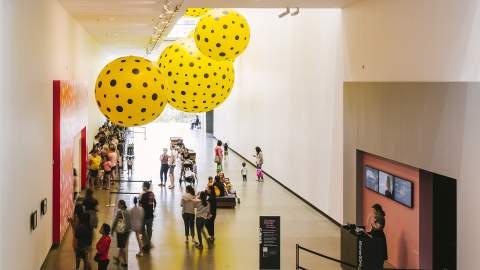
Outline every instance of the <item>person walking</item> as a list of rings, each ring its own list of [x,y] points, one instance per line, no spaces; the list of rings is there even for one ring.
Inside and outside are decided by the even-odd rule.
[[[147,250],[153,247],[151,242],[153,230],[152,229],[154,218],[154,213],[156,206],[156,201],[154,193],[150,190],[151,186],[151,182],[147,181],[143,183],[143,189],[144,193],[140,197],[140,205],[144,210],[144,219],[142,231],[144,250]]]
[[[242,164],[241,173],[243,181],[246,182],[247,180],[247,175],[248,171],[246,165],[245,161],[244,163],[243,161]]]
[[[102,236],[98,241],[96,245],[96,248],[97,252],[95,256],[95,261],[97,262],[98,266],[98,270],[107,270],[107,269],[109,262],[109,250],[111,242],[111,239],[109,235],[111,230],[110,226],[108,224],[104,223],[100,228],[100,232]]]
[[[223,159],[223,152],[222,145],[222,141],[218,140],[220,141],[217,141],[217,144],[214,150],[215,155],[215,159],[214,160],[217,166],[217,173],[221,171],[223,171],[222,163]]]
[[[256,158],[257,178],[257,181],[262,181],[264,180],[263,176],[263,172],[262,168],[264,160],[263,159],[263,153],[260,147],[257,146],[255,149],[256,153],[257,154],[253,156]]]
[[[76,241],[76,247],[75,251],[76,259],[76,269],[79,270],[82,259],[84,263],[84,269],[92,269],[89,260],[89,251],[92,244],[93,238],[93,231],[89,223],[89,215],[85,213],[82,213],[77,224],[72,223],[75,221],[69,221],[73,224],[72,229],[73,229]]]
[[[205,192],[203,190],[200,194],[200,201],[196,201],[196,222],[197,236],[198,242],[195,246],[199,249],[203,249],[202,233],[204,233],[204,227],[206,223],[206,222],[210,217],[211,216],[210,211],[210,206],[207,200],[207,196]]]
[[[195,201],[196,203],[195,196],[195,192],[194,188],[190,185],[188,185],[185,192],[182,197],[181,201],[182,213],[182,217],[184,221],[185,231],[185,236],[186,240],[185,241],[187,244],[189,241],[189,234],[192,238],[192,241],[195,242]]]
[[[168,160],[169,162],[169,156],[167,152],[168,151],[165,147],[163,150],[163,152],[160,156],[161,165],[160,172],[160,176],[161,184],[160,182],[159,186],[165,186],[166,184],[169,167]]]
[[[173,150],[172,150],[168,160],[169,171],[168,172],[170,180],[170,184],[168,188],[170,189],[174,188],[175,185],[174,182],[175,175],[174,177],[176,162],[176,156]]]
[[[213,245],[215,240],[215,221],[217,213],[217,205],[216,198],[215,189],[213,185],[207,187],[208,203],[209,201],[211,217],[207,220],[206,225],[207,230],[210,237],[207,240],[210,245]]]
[[[119,250],[118,257],[114,257],[114,263],[119,264],[123,267],[128,267],[127,260],[126,251],[125,249],[128,241],[129,233],[131,229],[130,218],[125,201],[123,200],[119,200],[117,205],[118,209],[113,222],[112,227],[113,232],[116,233],[117,239],[117,246]]]
[[[131,222],[132,231],[135,233],[136,237],[139,247],[139,252],[135,255],[141,257],[144,255],[143,252],[144,244],[143,246],[142,233],[142,229],[144,225],[144,221],[145,213],[143,208],[138,206],[138,199],[136,196],[133,201],[134,205],[134,207],[129,210],[129,211]]]
[[[98,203],[97,199],[94,198],[93,193],[93,189],[89,187],[86,191],[85,196],[82,203],[83,206],[86,214],[88,214],[89,218],[89,223],[92,228],[97,228],[98,224]]]

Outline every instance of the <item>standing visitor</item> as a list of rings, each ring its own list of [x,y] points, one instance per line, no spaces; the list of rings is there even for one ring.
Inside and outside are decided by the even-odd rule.
[[[222,164],[223,158],[222,141],[219,140],[217,143],[217,145],[214,150],[215,154],[215,160],[214,160],[217,166],[217,173],[223,170]]]
[[[257,181],[262,181],[264,180],[263,176],[263,172],[262,168],[264,160],[263,159],[263,154],[261,148],[257,146],[255,149],[256,153],[257,154],[253,156],[256,158],[257,178]]]
[[[213,183],[214,192],[216,197],[224,197],[226,194],[225,186],[223,182],[221,177],[217,175],[216,177],[215,175],[214,185]]]
[[[182,213],[182,217],[184,221],[185,231],[185,238],[186,238],[185,242],[188,243],[189,241],[189,235],[191,235],[193,241],[195,241],[195,210],[194,212],[195,204],[195,192],[194,188],[190,185],[186,186],[186,191],[183,195],[181,201]]]
[[[172,150],[168,160],[168,172],[170,180],[170,184],[168,188],[170,189],[174,188],[174,180],[175,176],[174,175],[176,163],[176,156],[173,150]]]
[[[207,221],[210,217],[211,216],[210,211],[210,206],[207,200],[207,198],[206,194],[203,190],[200,194],[200,201],[196,201],[196,225],[198,242],[195,246],[199,249],[203,249],[202,233],[204,233],[204,227]]]
[[[160,182],[159,186],[164,186],[166,185],[168,170],[169,170],[169,166],[168,162],[169,158],[167,151],[169,151],[165,148],[164,147],[163,152],[160,156],[161,165],[160,172],[160,176],[161,184]]]
[[[366,265],[366,269],[384,269],[384,261],[388,260],[388,255],[386,237],[384,231],[386,221],[385,220],[385,212],[380,204],[376,203],[377,204],[372,205],[372,213],[368,217],[368,224],[371,229],[369,233],[371,239],[369,244],[370,254],[373,254],[367,258],[368,265]]]
[[[100,167],[101,161],[101,157],[100,157],[95,149],[93,149],[90,156],[88,161],[89,177],[89,188],[93,188],[94,190],[96,182],[98,186],[98,175]]]
[[[73,223],[72,229],[73,229],[76,241],[76,247],[75,251],[76,257],[76,269],[78,270],[80,266],[82,259],[84,263],[84,269],[91,269],[89,258],[89,251],[92,244],[93,236],[93,232],[91,227],[89,223],[89,218],[88,214],[84,213],[80,217],[79,222],[75,225],[72,220],[69,222]]]
[[[119,249],[118,257],[114,257],[114,264],[120,264],[123,268],[128,266],[126,257],[127,258],[125,249],[127,244],[130,230],[131,229],[130,218],[125,201],[123,200],[119,200],[117,205],[118,209],[113,222],[112,227],[113,232],[116,233],[117,239],[117,246]]]
[[[133,157],[129,157],[127,163],[127,174],[130,179],[133,175],[133,164],[134,162]]]
[[[119,179],[118,162],[118,155],[117,153],[116,146],[112,144],[111,143],[107,157],[111,164],[111,168],[112,176],[114,180],[118,180]]]
[[[112,179],[113,181],[112,170],[112,164],[109,160],[105,160],[103,163],[103,172],[104,170],[103,177],[102,186],[104,189],[109,190],[110,188],[110,183]]]
[[[82,203],[85,210],[85,213],[88,214],[89,218],[89,223],[92,228],[97,228],[98,224],[98,213],[97,215],[98,209],[98,202],[93,196],[93,189],[89,188],[88,188],[85,193],[85,197]]]
[[[156,201],[154,193],[150,191],[151,183],[147,181],[143,183],[143,188],[144,192],[140,198],[140,205],[144,210],[145,214],[144,215],[144,221],[142,231],[144,242],[144,249],[149,249],[153,247],[151,242],[153,230],[152,229],[154,217],[154,213],[156,206]]]
[[[247,180],[247,175],[248,171],[246,167],[246,163],[244,162],[242,162],[241,174],[242,176],[243,181],[246,182]]]
[[[208,201],[210,206],[210,209],[211,217],[207,220],[206,225],[207,230],[210,237],[210,238],[206,240],[208,241],[210,245],[213,245],[215,240],[215,221],[217,213],[217,205],[216,198],[215,189],[213,185],[212,185],[207,188]],[[209,177],[209,181],[210,179],[212,177]]]
[[[224,150],[224,160],[227,160],[228,153],[229,151],[229,147],[228,142],[226,142],[223,144]]]
[[[109,235],[111,230],[109,225],[104,223],[101,227],[100,232],[102,236],[98,241],[96,245],[96,248],[97,252],[95,256],[95,261],[97,262],[98,266],[98,270],[107,270],[107,269],[109,262],[109,250],[111,242],[111,239]]]
[[[81,187],[81,186],[77,172],[76,168],[73,168],[73,182],[74,186],[73,191],[74,189],[73,198],[73,202],[75,202],[79,193],[80,193]]]
[[[135,255],[141,257],[144,255],[143,252],[144,244],[143,246],[142,235],[142,231],[144,220],[145,215],[144,210],[143,208],[138,206],[138,199],[139,198],[135,197],[133,203],[134,201],[134,207],[129,210],[129,211],[131,222],[132,231],[135,232],[136,237],[139,247],[139,252]]]

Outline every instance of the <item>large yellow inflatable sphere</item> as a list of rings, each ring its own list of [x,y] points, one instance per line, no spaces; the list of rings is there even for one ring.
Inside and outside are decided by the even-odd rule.
[[[166,81],[168,102],[177,109],[186,112],[206,112],[212,110],[225,101],[230,94],[233,86],[234,78],[233,64],[229,61],[217,62],[201,54],[197,48],[193,39],[189,38],[175,42],[166,48],[162,53],[158,61],[159,68]]]
[[[209,8],[187,8],[185,14],[183,15],[193,17],[199,17],[205,14],[206,13],[210,10],[212,10]]]
[[[215,9],[210,11],[200,19],[195,29],[194,37],[198,49],[205,55],[219,61],[233,60],[241,54],[247,48],[250,38],[250,28],[245,18],[236,11],[228,9]]]
[[[165,82],[164,78],[155,64],[145,58],[132,56],[118,58],[106,65],[100,73],[96,82],[95,95],[98,107],[103,114],[114,123],[125,127],[138,126],[146,124],[156,119],[164,109],[167,103],[166,96]]]

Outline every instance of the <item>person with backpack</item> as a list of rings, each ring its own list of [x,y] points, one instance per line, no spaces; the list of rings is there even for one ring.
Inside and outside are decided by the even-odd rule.
[[[93,189],[89,187],[86,191],[84,200],[83,200],[82,204],[86,213],[89,215],[90,219],[90,226],[93,228],[97,228],[98,224],[98,213],[97,215],[98,209],[98,202],[93,196]]]
[[[84,263],[84,269],[92,269],[89,260],[89,251],[92,244],[93,238],[93,231],[89,223],[89,214],[82,212],[84,213],[79,213],[80,217],[77,221],[70,219],[69,221],[72,225],[73,233],[74,231],[75,246],[76,268],[74,269],[79,269],[82,259]]]
[[[96,248],[97,252],[94,258],[98,265],[98,270],[107,270],[107,269],[109,262],[109,250],[111,242],[111,239],[109,235],[111,230],[110,226],[108,224],[104,223],[100,228],[100,232],[102,236],[98,241],[96,245]]]
[[[153,230],[154,213],[156,206],[156,201],[154,193],[150,190],[151,186],[151,182],[145,181],[143,184],[143,189],[144,193],[141,194],[140,199],[140,205],[144,210],[145,214],[144,215],[144,220],[143,224],[142,233],[144,241],[144,249],[149,249],[153,247],[151,242]]]
[[[125,249],[127,244],[130,231],[131,228],[129,212],[128,213],[126,204],[124,200],[119,200],[117,205],[118,209],[113,222],[112,227],[113,232],[116,233],[117,239],[117,246],[119,249],[118,257],[114,257],[114,264],[119,264],[120,263],[123,268],[128,266],[127,262],[127,258]]]
[[[139,198],[135,197],[133,203],[134,203],[134,207],[129,210],[130,216],[131,221],[132,231],[135,232],[136,237],[139,247],[139,252],[135,255],[139,257],[140,257],[144,256],[143,251],[142,231],[144,220],[145,213],[143,208],[137,205],[138,203],[138,199]]]

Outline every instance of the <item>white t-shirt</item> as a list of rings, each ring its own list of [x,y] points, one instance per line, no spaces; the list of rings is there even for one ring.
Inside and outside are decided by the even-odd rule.
[[[247,175],[247,168],[246,167],[242,167],[241,172],[242,175]]]

